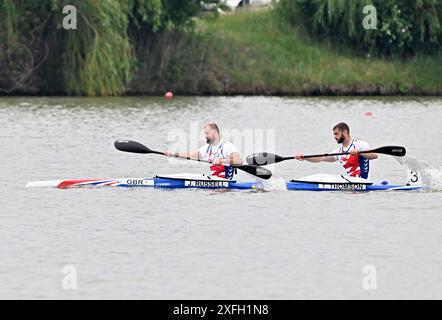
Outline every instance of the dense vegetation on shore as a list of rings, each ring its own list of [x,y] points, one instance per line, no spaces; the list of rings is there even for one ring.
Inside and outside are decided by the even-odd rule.
[[[334,11],[314,5],[350,2],[354,0],[313,0],[307,9],[303,0],[283,0],[277,10],[242,10],[217,17],[205,14],[202,18],[202,6],[200,0],[111,0],[107,1],[83,0],[68,1],[78,8],[78,30],[65,30],[61,27],[63,17],[60,13],[67,0],[44,0],[36,2],[17,2],[13,0],[0,0],[0,94],[59,94],[82,95],[161,94],[168,90],[181,94],[251,94],[314,95],[323,94],[394,95],[398,94],[421,95],[442,95],[442,54],[439,49],[441,33],[436,21],[440,12],[424,14],[422,39],[410,46],[411,41],[393,41],[389,46],[382,42],[390,36],[384,27],[375,32],[368,42],[355,41],[362,35],[343,32],[339,40],[316,25],[317,21],[339,30],[352,24],[333,25],[342,20],[342,7]],[[323,12],[330,12],[324,19],[306,21],[293,18],[303,14],[317,18]],[[418,2],[439,5],[442,0],[423,0]]]
[[[398,58],[409,57],[419,53],[434,54],[442,49],[442,0],[311,0],[280,0],[279,12],[293,24],[301,28],[305,32],[321,41],[329,41],[343,45],[357,53],[368,53],[380,56]]]
[[[156,33],[166,30],[170,32],[187,28],[191,18],[200,14],[204,2],[209,3],[214,0],[68,0],[48,0],[30,1],[0,0],[0,92],[9,93],[32,92],[40,93],[98,95],[114,95],[124,93],[137,70],[135,47],[142,39],[154,37]],[[74,16],[76,21],[75,26],[69,29],[73,24]]]
[[[442,52],[431,56],[420,53],[407,59],[387,59],[369,55],[359,55],[348,50],[347,47],[312,39],[301,29],[280,19],[278,12],[267,10],[239,11],[234,14],[223,15],[217,19],[199,21],[197,25],[197,34],[189,38],[185,36],[169,36],[164,39],[154,59],[146,53],[147,61],[140,56],[141,65],[145,67],[131,86],[132,93],[143,93],[154,94],[172,90],[181,94],[254,95],[400,95],[442,95]],[[158,66],[148,61],[162,61]]]

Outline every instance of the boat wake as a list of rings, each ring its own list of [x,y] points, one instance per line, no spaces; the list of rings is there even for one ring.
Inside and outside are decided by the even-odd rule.
[[[442,191],[442,168],[436,168],[432,166],[425,161],[406,156],[400,158],[394,157],[401,165],[407,169],[408,177],[408,183],[413,184],[418,184],[422,185],[425,189],[433,191]]]
[[[286,182],[284,178],[271,178],[271,179],[263,181],[261,184],[263,190],[268,191],[287,191],[287,187]]]

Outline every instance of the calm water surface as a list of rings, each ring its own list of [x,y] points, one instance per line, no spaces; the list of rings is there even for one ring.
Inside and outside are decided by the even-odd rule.
[[[208,121],[217,121],[228,138],[238,144],[243,156],[255,151],[270,150],[282,155],[329,152],[336,147],[330,128],[339,121],[348,121],[354,136],[367,141],[374,147],[396,144],[406,146],[409,156],[426,162],[435,168],[432,179],[440,186],[442,159],[442,98],[379,99],[365,98],[268,98],[256,97],[178,98],[172,101],[147,97],[102,99],[70,98],[24,98],[0,98],[0,126],[2,177],[0,205],[0,298],[75,299],[184,299],[332,299],[442,298],[442,193],[435,190],[425,192],[343,193],[293,192],[281,190],[261,191],[143,190],[97,189],[80,190],[24,189],[27,181],[72,178],[144,177],[177,172],[205,173],[208,168],[204,164],[170,161],[160,156],[121,153],[114,149],[112,141],[123,138],[141,141],[153,149],[164,150],[179,145],[183,149],[202,143],[201,126]],[[277,181],[318,173],[341,173],[337,165],[287,161],[271,168]],[[405,169],[389,156],[382,156],[372,163],[372,180],[404,183],[406,178]],[[366,290],[363,285],[366,265],[376,269],[376,290]],[[76,290],[64,290],[63,281],[74,274],[68,266],[75,267],[78,286]],[[241,174],[240,179],[251,180]]]

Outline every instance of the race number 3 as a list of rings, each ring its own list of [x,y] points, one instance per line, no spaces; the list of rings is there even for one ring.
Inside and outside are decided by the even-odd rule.
[[[415,171],[411,170],[410,172],[409,170],[409,183],[417,183],[419,180],[418,173]]]

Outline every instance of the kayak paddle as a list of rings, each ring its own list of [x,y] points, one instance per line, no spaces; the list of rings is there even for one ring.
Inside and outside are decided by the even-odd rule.
[[[150,149],[144,145],[140,143],[135,141],[123,140],[119,140],[114,143],[115,148],[121,151],[125,152],[147,154],[157,154],[167,156],[164,152],[156,151]],[[272,176],[272,172],[268,169],[264,168],[254,165],[230,165],[231,167],[236,168],[263,179],[268,180]],[[170,155],[174,157],[207,163],[212,163],[206,160],[180,156],[176,155]]]
[[[282,162],[282,161],[295,159],[294,156],[287,157],[283,157],[272,153],[262,152],[264,153],[255,153],[250,155],[246,157],[246,162],[251,165],[264,165]],[[394,156],[401,157],[405,156],[406,152],[405,148],[401,146],[386,146],[375,149],[365,151],[361,151],[358,153],[376,153],[389,155]],[[314,155],[306,155],[302,158],[309,158],[330,156],[334,156],[345,155],[349,154],[349,151],[344,153],[335,153],[327,154],[329,153]]]

